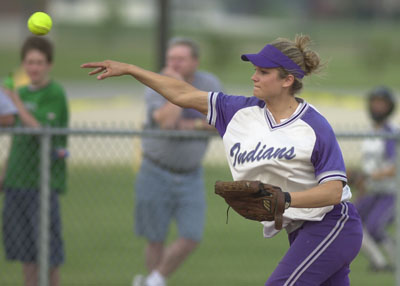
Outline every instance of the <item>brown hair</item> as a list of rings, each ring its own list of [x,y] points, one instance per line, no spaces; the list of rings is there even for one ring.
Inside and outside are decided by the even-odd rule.
[[[192,57],[196,59],[198,59],[200,55],[199,48],[198,44],[194,41],[191,39],[183,37],[177,37],[170,39],[170,40],[168,44],[168,48],[181,45],[186,46],[190,48]]]
[[[37,50],[44,54],[46,58],[49,63],[52,63],[53,59],[53,46],[51,42],[45,38],[43,37],[31,36],[26,39],[22,47],[21,52],[21,60],[23,61],[25,58],[27,53],[32,50]]]
[[[310,74],[319,72],[322,66],[321,60],[318,54],[314,51],[313,51],[308,47],[311,42],[310,36],[304,35],[296,35],[295,40],[293,41],[283,38],[279,38],[273,41],[271,44],[278,49],[287,56],[300,67],[305,73],[305,75],[310,75]],[[280,67],[278,68],[280,77],[283,78],[290,74],[294,75],[295,79],[293,84],[291,87],[291,94],[296,94],[301,90],[303,86],[302,79],[298,78],[295,73],[288,70]]]

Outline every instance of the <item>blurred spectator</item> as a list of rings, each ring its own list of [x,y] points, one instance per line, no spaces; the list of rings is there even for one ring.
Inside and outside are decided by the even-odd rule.
[[[189,140],[173,138],[148,138],[143,138],[143,161],[137,177],[135,188],[135,227],[137,234],[146,238],[148,243],[145,252],[145,263],[149,274],[146,279],[143,275],[136,275],[133,282],[133,286],[162,286],[166,285],[166,280],[184,261],[187,257],[196,247],[202,238],[206,208],[204,192],[203,170],[201,165],[208,143],[207,139]],[[221,90],[221,85],[218,79],[213,75],[197,70],[199,62],[199,53],[197,44],[187,38],[175,38],[170,41],[166,55],[166,65],[162,73],[187,82],[202,90]],[[148,88],[145,95],[147,107],[147,115],[146,124],[148,128],[163,129],[194,130],[215,129],[206,123],[204,114],[192,109],[183,109],[169,102],[163,96]],[[173,219],[177,222],[179,237],[168,246],[164,246],[170,224]]]
[[[349,171],[350,182],[357,188],[358,194],[356,205],[363,222],[364,234],[362,249],[369,259],[371,270],[378,271],[382,271],[393,270],[394,256],[395,250],[394,243],[387,230],[390,224],[393,223],[395,216],[395,204],[397,190],[396,183],[396,143],[395,139],[376,137],[365,139],[361,146],[362,154],[362,167],[360,171]],[[372,121],[372,131],[379,132],[394,133],[395,129],[389,121],[389,118],[395,109],[395,99],[392,91],[383,86],[374,88],[368,95],[368,109],[370,117]],[[386,255],[393,260],[389,262],[386,257]],[[383,249],[388,253],[383,253]]]
[[[35,135],[15,134],[12,139],[11,151],[4,172],[3,189],[5,193],[3,212],[3,241],[7,259],[21,261],[23,265],[24,282],[26,286],[38,286],[38,267],[39,205],[40,171],[40,138]],[[66,98],[63,88],[50,78],[53,58],[53,45],[44,37],[31,37],[26,39],[22,47],[21,54],[22,65],[30,80],[31,84],[19,88],[17,92],[6,90],[18,111],[15,126],[22,126],[36,128],[43,126],[58,127],[66,127],[68,123],[68,111]],[[64,255],[58,194],[66,191],[66,174],[65,149],[67,142],[66,135],[52,137],[51,146],[52,150],[50,188],[51,188],[50,205],[50,252],[49,263],[50,267],[49,280],[51,286],[56,286],[60,284],[59,267],[64,261]]]

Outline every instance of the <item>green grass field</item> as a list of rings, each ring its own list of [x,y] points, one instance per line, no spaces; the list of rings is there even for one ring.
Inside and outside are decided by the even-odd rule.
[[[132,277],[135,273],[144,273],[144,267],[142,262],[144,241],[133,234],[133,188],[134,172],[131,166],[122,166],[111,164],[99,164],[77,165],[70,164],[69,177],[69,191],[62,199],[62,208],[67,260],[61,271],[63,285],[130,285]],[[262,234],[262,227],[259,223],[243,219],[231,210],[229,216],[229,223],[226,225],[226,203],[212,192],[215,180],[231,180],[229,170],[225,167],[210,166],[205,169],[208,206],[206,228],[203,242],[197,250],[188,260],[179,271],[172,276],[168,285],[173,286],[188,285],[192,286],[219,285],[224,286],[263,285],[268,276],[273,270],[288,247],[287,237],[284,232],[271,239],[263,239]],[[368,272],[366,259],[360,254],[352,265],[351,280],[353,285],[394,285],[394,275]],[[0,249],[0,286],[21,285],[21,269],[18,263],[5,262],[2,246]],[[175,230],[174,227],[169,239],[174,238]]]

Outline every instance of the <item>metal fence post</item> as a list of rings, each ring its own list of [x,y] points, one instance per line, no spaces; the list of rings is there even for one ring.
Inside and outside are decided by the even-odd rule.
[[[50,157],[51,135],[48,128],[44,128],[40,136],[40,197],[39,202],[40,209],[39,213],[40,217],[39,224],[39,256],[38,260],[39,262],[39,286],[48,286],[49,270],[49,229],[50,225],[49,220],[50,210],[49,212],[50,196]]]

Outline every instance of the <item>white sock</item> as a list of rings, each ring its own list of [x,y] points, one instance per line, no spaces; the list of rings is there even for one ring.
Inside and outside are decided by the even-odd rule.
[[[375,266],[379,267],[383,267],[387,265],[387,262],[384,256],[375,242],[366,230],[364,230],[363,235],[362,248],[364,252],[365,252],[370,262],[372,262]]]
[[[166,280],[165,278],[159,271],[155,270],[150,273],[150,274],[146,279],[146,286],[166,286]]]
[[[396,262],[396,246],[394,240],[390,238],[386,238],[382,243],[383,247],[387,254],[391,262],[394,263]]]

